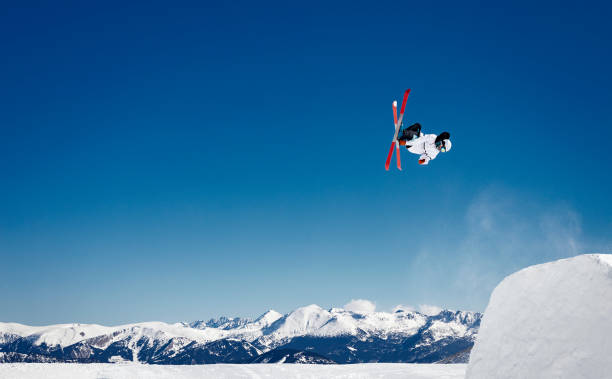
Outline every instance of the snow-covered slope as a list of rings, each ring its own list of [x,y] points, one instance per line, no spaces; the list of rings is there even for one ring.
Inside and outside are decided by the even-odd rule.
[[[288,365],[270,364],[248,365],[225,364],[221,365],[188,365],[182,366],[160,365],[124,364],[117,365],[103,364],[92,364],[88,365],[76,364],[27,364],[17,363],[0,365],[0,379],[97,379],[102,378],[125,379],[143,378],[150,379],[196,379],[207,378],[224,379],[281,378],[317,379],[350,378],[421,379],[464,379],[466,364],[367,364],[341,365]]]
[[[479,334],[471,356],[466,378],[472,379],[505,378],[609,378],[612,374],[612,255],[594,255],[581,256],[529,267],[507,277],[494,290],[486,309]]]
[[[300,350],[317,350],[317,344],[323,344],[336,354],[333,359],[342,362],[362,362],[359,349],[377,350],[372,346],[393,345],[383,350],[398,352],[394,355],[369,355],[368,360],[393,361],[397,359],[407,362],[423,360],[428,362],[443,358],[471,346],[479,325],[480,313],[443,311],[431,317],[417,312],[399,310],[393,313],[381,312],[353,312],[340,308],[324,309],[316,305],[309,305],[295,310],[285,315],[270,310],[254,320],[234,318],[171,324],[160,322],[147,322],[110,327],[97,325],[67,324],[35,327],[12,323],[0,323],[0,362],[57,360],[84,362],[141,361],[151,363],[205,363],[249,361],[262,354],[305,338],[310,338],[308,347],[291,349]],[[408,349],[403,342],[408,339],[412,341],[408,348],[417,347],[419,352],[403,358],[399,351]],[[350,350],[345,347],[349,340],[353,340]],[[339,345],[346,354],[337,354]]]

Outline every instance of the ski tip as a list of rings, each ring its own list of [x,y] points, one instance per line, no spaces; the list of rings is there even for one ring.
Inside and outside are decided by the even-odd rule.
[[[396,107],[397,107],[397,100],[394,100],[393,102],[393,106]]]

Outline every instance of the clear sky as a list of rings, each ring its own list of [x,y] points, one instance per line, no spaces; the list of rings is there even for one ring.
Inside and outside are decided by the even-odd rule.
[[[612,46],[611,7],[605,2],[512,2],[503,6],[484,2],[242,2],[61,2],[3,3],[0,20],[0,320],[34,324],[73,322],[113,324],[151,320],[174,322],[228,315],[254,317],[270,308],[283,312],[312,303],[331,308],[361,297],[375,302],[380,311],[398,305],[432,304],[457,309],[484,311],[491,290],[504,276],[527,265],[583,253],[612,251],[612,127]],[[403,152],[403,172],[383,168],[393,130],[391,102],[411,87],[405,121],[422,123],[425,133],[450,132],[454,148],[422,168],[416,156]]]

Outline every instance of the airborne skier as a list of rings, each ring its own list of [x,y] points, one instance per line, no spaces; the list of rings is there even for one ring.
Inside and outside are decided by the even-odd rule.
[[[407,89],[404,93],[399,119],[397,113],[397,101],[392,101],[395,131],[387,158],[385,164],[385,170],[389,170],[390,164],[394,149],[396,150],[397,164],[397,168],[401,170],[400,150],[399,145],[404,146],[412,153],[420,155],[418,163],[421,165],[427,165],[429,161],[435,159],[439,152],[445,152],[450,151],[451,147],[450,136],[449,132],[444,132],[439,135],[431,134],[424,135],[421,131],[421,125],[416,123],[402,130],[404,113],[408,96],[411,90]]]
[[[439,135],[431,134],[425,134],[421,133],[421,125],[416,123],[402,130],[400,135],[397,140],[401,146],[405,146],[409,152],[420,155],[418,162],[421,165],[427,165],[429,161],[435,159],[439,152],[446,152],[450,151],[452,145],[450,139],[450,135],[448,132],[444,132]]]

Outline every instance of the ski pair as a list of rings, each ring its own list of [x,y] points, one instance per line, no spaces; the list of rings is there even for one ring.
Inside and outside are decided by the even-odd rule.
[[[397,101],[393,101],[393,110],[395,126],[395,133],[391,145],[387,158],[385,165],[385,168],[388,172],[394,149],[395,147],[397,159],[397,168],[401,171],[401,164],[399,144],[397,140],[398,134],[401,127],[402,122],[404,114],[406,104],[410,89],[407,89],[404,94],[401,108],[400,112],[399,121],[397,114]]]

